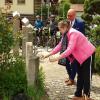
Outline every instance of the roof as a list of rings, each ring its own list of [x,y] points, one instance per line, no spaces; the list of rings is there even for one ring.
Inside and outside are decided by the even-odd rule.
[[[84,4],[72,4],[70,8],[72,9],[76,9],[74,10],[78,12],[83,12],[84,10]]]

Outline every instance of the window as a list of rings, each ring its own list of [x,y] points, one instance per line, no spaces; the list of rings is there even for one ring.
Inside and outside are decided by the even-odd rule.
[[[13,0],[5,0],[5,4],[9,3],[13,3]]]
[[[17,0],[17,3],[20,4],[25,4],[25,0]]]

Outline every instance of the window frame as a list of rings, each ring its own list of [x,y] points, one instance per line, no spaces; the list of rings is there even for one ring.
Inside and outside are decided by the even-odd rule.
[[[9,4],[13,4],[13,0],[10,0],[12,2],[6,2],[9,1],[9,0],[5,0],[5,5]]]
[[[26,1],[27,0],[23,0],[25,1],[22,3],[18,1],[20,0],[17,0],[17,5],[25,5]]]

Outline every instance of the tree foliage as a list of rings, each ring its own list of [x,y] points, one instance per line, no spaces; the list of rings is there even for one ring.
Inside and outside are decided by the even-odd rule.
[[[7,13],[3,14],[1,9],[0,12],[0,98],[2,97],[3,99],[1,100],[4,100],[4,96],[5,98],[9,98],[9,96],[15,95],[17,93],[25,90],[26,88],[26,80],[25,65],[24,61],[19,57],[15,57],[11,51],[13,48],[14,44],[15,40],[14,42],[13,32],[12,25],[11,21],[7,18]]]
[[[94,69],[98,72],[100,71],[100,0],[85,0],[84,7],[84,15],[83,13],[82,17],[84,20],[86,24],[86,31],[87,35],[92,43],[96,46],[97,50],[96,51],[96,55],[95,59],[96,57],[95,63],[96,65]]]
[[[99,44],[97,43],[98,39],[99,38],[96,38],[100,36],[99,32],[100,34],[100,24],[99,26],[100,20],[100,14],[99,16],[100,12],[100,0],[85,0],[84,7],[84,15],[83,13],[82,17],[85,21],[86,25],[86,31],[89,37],[91,37],[91,40],[93,37],[95,41],[95,45]]]
[[[12,51],[13,47],[16,42],[13,35],[12,23],[8,20],[7,15],[7,13],[4,14],[0,9],[0,100],[20,100],[15,98],[17,98],[21,96],[22,97],[23,95],[21,94],[27,94],[27,88],[28,88],[27,84],[27,80],[25,68],[25,61],[21,56],[15,55],[14,55]],[[42,76],[43,74],[41,69],[41,73],[39,73],[38,78],[38,86],[39,84],[38,92],[34,92],[36,93],[35,96],[43,96],[44,94],[44,77]],[[27,100],[25,99],[23,98],[23,100]],[[39,99],[34,99],[37,100]],[[13,99],[14,97],[15,99]],[[41,93],[38,93],[39,92]]]
[[[67,18],[66,17],[67,12],[70,8],[70,4],[67,2],[63,0],[59,5],[58,7],[58,11],[59,17]]]
[[[9,53],[11,49],[11,48],[13,45],[13,37],[12,30],[12,26],[7,19],[6,15],[2,13],[1,9],[0,12],[0,55],[2,55],[2,53]]]

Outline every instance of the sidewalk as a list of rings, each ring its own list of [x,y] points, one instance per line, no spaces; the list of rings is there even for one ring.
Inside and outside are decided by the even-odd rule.
[[[64,82],[67,77],[68,77],[66,71],[65,67],[63,66],[58,65],[57,62],[52,63],[48,61],[50,60],[46,59],[43,61],[42,60],[40,65],[42,66],[45,73],[45,78],[46,90],[48,95],[50,99],[51,100],[71,100],[69,97],[69,95],[73,95],[75,91],[76,86],[66,86],[66,84]],[[93,98],[95,100],[100,100],[100,76],[96,75],[93,75],[92,88],[91,94],[91,98]],[[44,53],[46,53],[45,51]]]

